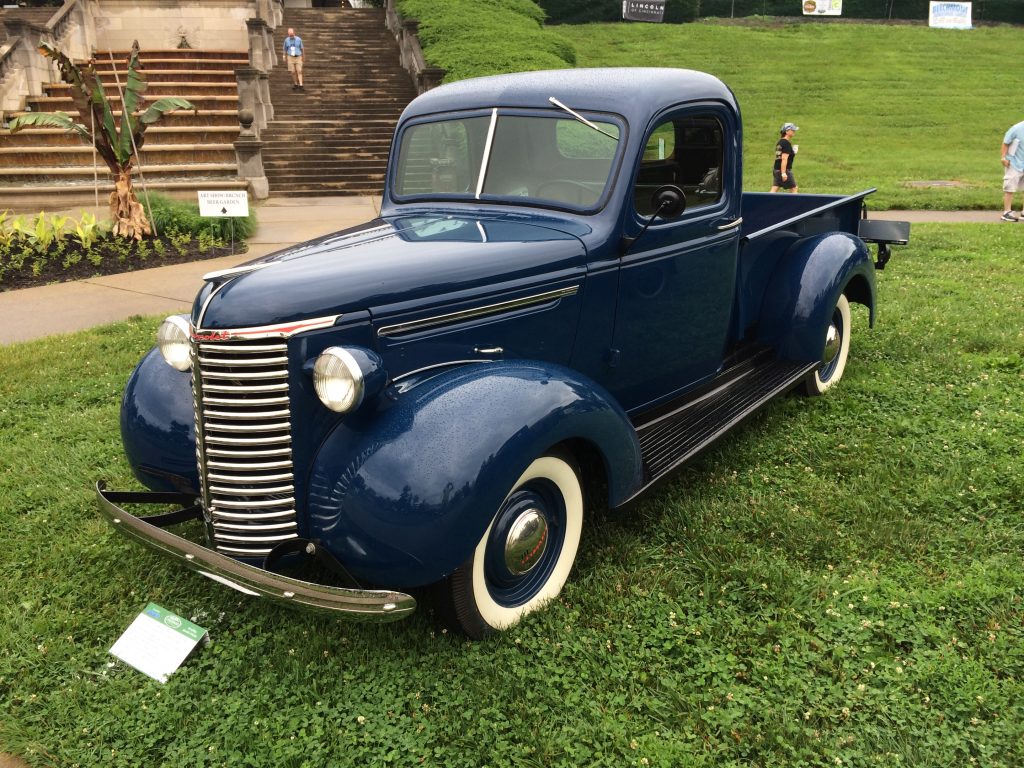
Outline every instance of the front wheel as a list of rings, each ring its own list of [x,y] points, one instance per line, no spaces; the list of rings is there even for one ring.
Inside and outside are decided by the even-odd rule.
[[[564,456],[551,454],[534,460],[514,485],[468,560],[446,580],[442,597],[450,600],[450,613],[468,637],[479,639],[490,633],[512,627],[525,615],[539,608],[559,594],[574,563],[581,536],[584,504],[578,470]]]
[[[812,396],[821,395],[841,379],[848,357],[851,329],[851,316],[849,303],[845,295],[840,295],[827,328],[821,364],[807,376],[804,386],[806,394]]]

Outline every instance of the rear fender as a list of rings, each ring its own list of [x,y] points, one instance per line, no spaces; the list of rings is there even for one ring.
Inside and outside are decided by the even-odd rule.
[[[377,412],[341,423],[328,437],[317,454],[310,479],[309,518],[311,537],[320,539],[355,576],[368,583],[414,587],[433,582],[451,573],[468,558],[510,490],[532,460],[559,444],[580,439],[595,447],[605,461],[610,505],[621,503],[641,485],[642,469],[638,441],[628,417],[609,394],[598,385],[561,366],[533,361],[503,361],[465,366],[430,379],[401,394],[388,390],[394,401]]]
[[[876,293],[874,266],[866,245],[857,237],[843,232],[834,232],[797,240],[787,251],[773,275],[766,290],[758,325],[758,340],[775,348],[782,359],[812,362],[820,359],[826,330],[836,303],[843,293],[850,301],[868,306],[870,327],[874,325]]]

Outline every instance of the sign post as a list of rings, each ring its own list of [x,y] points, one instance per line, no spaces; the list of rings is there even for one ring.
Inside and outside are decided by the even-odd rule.
[[[244,190],[230,190],[226,191],[197,191],[200,217],[245,217],[249,216],[248,199],[248,193]],[[230,223],[231,235],[231,252],[234,253],[234,224],[232,219]]]

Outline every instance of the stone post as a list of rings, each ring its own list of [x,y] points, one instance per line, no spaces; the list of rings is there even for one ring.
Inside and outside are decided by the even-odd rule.
[[[274,64],[268,57],[265,30],[266,22],[259,18],[251,18],[246,20],[248,35],[249,61],[251,66],[261,71],[267,71]]]
[[[258,76],[258,85],[264,116],[263,123],[260,128],[265,128],[268,122],[274,120],[274,108],[271,101],[270,90],[270,74],[266,72],[260,72]]]
[[[253,67],[239,67],[235,69],[239,103],[239,113],[245,113],[252,116],[251,122],[254,126],[254,136],[258,139],[260,130],[266,126],[266,119],[262,97],[260,90],[260,71]]]
[[[266,199],[269,195],[269,184],[264,171],[261,152],[263,144],[254,128],[255,115],[249,110],[240,108],[238,115],[240,126],[239,137],[234,143],[238,165],[238,171],[239,177],[247,180],[253,196],[257,200]]]

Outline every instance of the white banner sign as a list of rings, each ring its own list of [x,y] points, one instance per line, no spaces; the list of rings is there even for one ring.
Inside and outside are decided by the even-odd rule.
[[[929,5],[929,26],[937,28],[960,29],[972,29],[972,2],[933,1]]]
[[[840,16],[842,12],[842,0],[804,0],[802,6],[804,15],[819,15]]]
[[[247,192],[243,190],[229,190],[227,191],[198,191],[198,201],[201,217],[245,217],[249,214]]]
[[[665,5],[666,0],[623,0],[622,7],[622,16],[624,20],[651,22],[662,22],[664,17]]]

